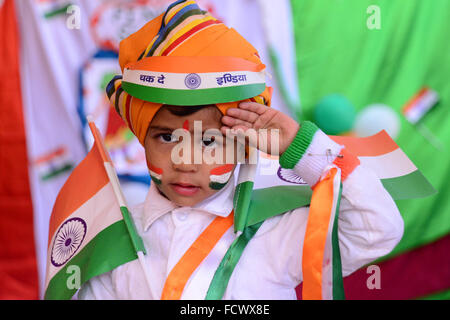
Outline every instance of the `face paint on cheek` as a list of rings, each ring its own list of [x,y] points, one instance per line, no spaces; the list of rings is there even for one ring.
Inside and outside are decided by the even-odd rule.
[[[149,171],[150,176],[152,180],[153,181],[158,185],[160,185],[161,184],[163,171],[161,168],[158,168],[147,162],[147,164]]]
[[[230,178],[232,174],[234,166],[233,164],[229,164],[221,166],[220,166],[211,170],[210,173],[210,180],[209,187],[214,190],[218,190],[222,189],[226,185]]]

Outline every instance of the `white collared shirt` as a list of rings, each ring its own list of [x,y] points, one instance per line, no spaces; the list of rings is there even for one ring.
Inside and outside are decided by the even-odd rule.
[[[78,295],[78,299],[160,299],[167,276],[185,252],[216,216],[226,217],[232,210],[235,184],[232,177],[226,187],[210,198],[193,207],[178,207],[160,193],[153,183],[144,203],[130,209],[138,232],[141,236],[147,251],[145,262],[151,278],[150,288],[147,284],[142,268],[138,260],[131,261],[109,272],[92,279],[83,286]],[[223,298],[228,299],[296,299],[295,287],[302,282],[302,250],[309,207],[301,207],[266,220],[248,244],[232,274]],[[403,233],[403,221],[395,203],[372,171],[360,165],[344,180],[339,216],[338,235],[341,254],[343,276],[348,275],[370,262],[389,253],[400,240]],[[188,280],[181,297],[183,299],[204,299],[214,274],[229,247],[236,237],[232,225]],[[312,157],[303,160],[302,166],[295,167],[299,176],[306,176],[316,179],[326,165],[325,160]],[[327,138],[324,142],[314,142],[314,147],[325,150],[333,146],[337,151],[340,147]]]

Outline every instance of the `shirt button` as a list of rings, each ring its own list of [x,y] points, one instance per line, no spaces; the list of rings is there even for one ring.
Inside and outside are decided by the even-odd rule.
[[[179,213],[177,216],[177,218],[181,221],[185,221],[187,218],[188,214],[186,213]]]

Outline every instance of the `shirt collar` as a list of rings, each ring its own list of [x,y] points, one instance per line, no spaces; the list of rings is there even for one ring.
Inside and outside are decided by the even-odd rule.
[[[233,210],[233,201],[235,185],[234,176],[232,176],[225,187],[214,195],[191,207],[182,207],[178,206],[161,194],[155,184],[152,182],[150,186],[149,191],[144,202],[144,215],[143,213],[144,230],[147,231],[150,226],[160,217],[176,209],[180,209],[193,210],[215,215],[217,216],[226,217]]]

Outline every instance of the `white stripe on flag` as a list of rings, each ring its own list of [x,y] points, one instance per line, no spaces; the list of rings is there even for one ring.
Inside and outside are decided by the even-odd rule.
[[[435,91],[428,90],[415,104],[415,105],[405,112],[406,118],[413,124],[418,122],[438,101],[440,99]]]
[[[397,177],[406,175],[418,169],[400,148],[399,148],[391,152],[383,155],[372,157],[359,157],[359,159],[363,165],[373,170],[377,175],[380,179],[384,179]]]

